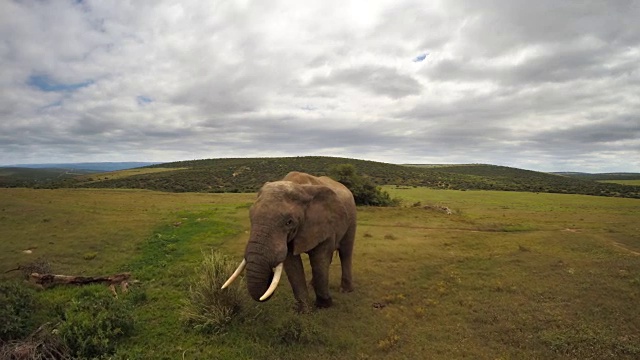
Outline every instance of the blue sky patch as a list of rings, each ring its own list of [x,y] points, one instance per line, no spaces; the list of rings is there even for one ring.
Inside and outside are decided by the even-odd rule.
[[[140,95],[136,97],[137,103],[140,105],[144,105],[153,102],[153,101],[154,100],[149,97],[142,95]]]
[[[420,55],[419,55],[413,59],[413,62],[421,62],[425,60],[428,54],[429,53],[424,53]]]
[[[52,79],[47,75],[31,75],[27,81],[27,85],[35,87],[41,91],[48,92],[59,92],[74,91],[79,89],[90,85],[94,83],[94,81],[90,80],[78,83],[73,83],[67,84],[56,81]]]

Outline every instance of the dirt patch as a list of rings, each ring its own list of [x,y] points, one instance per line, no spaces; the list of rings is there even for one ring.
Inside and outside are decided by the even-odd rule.
[[[633,254],[637,256],[640,256],[640,252],[635,251],[628,248],[622,244],[617,242],[612,242],[613,245],[618,248],[624,250],[629,253]]]

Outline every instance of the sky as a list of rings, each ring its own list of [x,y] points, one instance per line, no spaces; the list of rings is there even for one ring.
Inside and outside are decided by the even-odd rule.
[[[222,157],[335,156],[395,163],[449,164],[484,163],[542,171],[640,172],[640,1],[558,1],[554,0],[438,1],[259,1],[241,0],[219,1],[94,1],[0,0],[0,165],[33,163],[147,161],[161,162]]]

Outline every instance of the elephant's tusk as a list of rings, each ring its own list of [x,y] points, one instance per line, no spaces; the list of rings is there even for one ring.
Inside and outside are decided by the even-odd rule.
[[[242,272],[245,269],[246,265],[246,259],[244,259],[235,271],[230,277],[223,285],[220,289],[224,289],[230,285]]]
[[[259,301],[263,301],[269,298],[273,293],[277,287],[278,284],[282,273],[283,267],[283,263],[279,263],[274,270],[274,276],[272,281],[269,287],[262,297],[260,297]]]

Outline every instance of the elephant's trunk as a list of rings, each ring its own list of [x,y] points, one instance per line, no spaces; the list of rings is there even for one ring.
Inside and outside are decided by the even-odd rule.
[[[253,300],[260,301],[266,300],[271,296],[263,297],[268,290],[274,276],[273,267],[265,253],[266,248],[259,243],[249,242],[246,252],[245,257],[247,261],[245,277],[248,291]]]
[[[274,275],[271,267],[265,262],[253,262],[251,261],[247,263],[246,272],[246,278],[247,288],[251,297],[258,302],[268,289]]]

